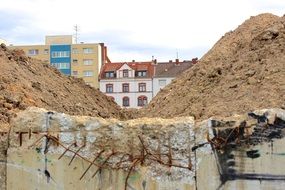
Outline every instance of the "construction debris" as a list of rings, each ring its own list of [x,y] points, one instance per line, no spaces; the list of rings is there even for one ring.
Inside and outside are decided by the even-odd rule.
[[[98,90],[91,87],[83,82],[83,80],[65,76],[56,69],[44,62],[26,57],[22,51],[19,50],[9,51],[6,46],[2,44],[0,48],[0,125],[3,129],[4,124],[7,124],[12,117],[20,110],[23,110],[30,106],[44,107],[48,109],[75,115],[99,116],[105,118],[111,117],[120,118],[124,118],[124,114],[121,114],[119,106],[109,98]]]
[[[235,30],[227,33],[218,41],[210,51],[201,58],[199,62],[176,79],[159,93],[141,113],[139,116],[156,117],[162,117],[167,118],[177,116],[184,116],[188,115],[195,116],[196,119],[205,119],[214,116],[228,116],[252,111],[258,109],[272,107],[284,108],[285,100],[285,16],[281,17],[275,16],[271,14],[261,14],[246,21]]]

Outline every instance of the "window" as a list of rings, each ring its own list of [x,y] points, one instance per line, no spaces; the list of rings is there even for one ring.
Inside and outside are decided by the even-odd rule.
[[[53,51],[52,54],[52,58],[69,57],[70,56],[70,52],[68,51]]]
[[[70,64],[68,63],[52,63],[50,64],[58,69],[69,69],[70,68]]]
[[[129,73],[127,69],[124,69],[123,72],[123,77],[128,77],[129,75]]]
[[[105,77],[108,78],[114,78],[115,77],[114,72],[105,72]]]
[[[73,59],[72,63],[73,62],[75,64],[79,63],[78,62],[78,60],[77,59]]]
[[[37,49],[31,49],[29,50],[28,51],[28,55],[38,55],[39,54],[39,50]]]
[[[138,71],[137,74],[138,77],[143,77],[147,76],[147,71]]]
[[[129,97],[123,97],[123,105],[124,107],[128,107],[129,105]]]
[[[139,97],[138,98],[138,106],[143,106],[147,105],[147,97],[145,96],[141,96]]]
[[[146,90],[146,83],[139,83],[139,92],[145,92]]]
[[[84,54],[88,54],[93,53],[93,48],[83,48],[83,52]]]
[[[106,84],[106,93],[112,93],[113,91],[113,84]]]
[[[44,54],[49,54],[49,49],[44,49]]]
[[[166,84],[166,80],[159,80],[159,86],[160,86],[164,87]]]
[[[73,76],[77,76],[78,75],[78,71],[73,71],[72,75],[73,73]]]
[[[77,48],[73,48],[72,51],[73,54],[78,54],[79,52]]]
[[[129,84],[128,83],[124,83],[123,85],[122,83],[122,91],[125,92],[129,92]]]
[[[93,71],[83,71],[84,78],[85,77],[92,77],[93,75]]]
[[[93,63],[93,59],[84,59],[83,62],[84,65],[92,65]]]

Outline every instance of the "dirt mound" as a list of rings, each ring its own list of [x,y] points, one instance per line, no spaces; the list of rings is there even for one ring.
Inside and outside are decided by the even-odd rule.
[[[280,17],[269,14],[262,14],[248,19],[235,30],[227,33],[221,38],[207,54],[203,56],[200,62],[185,72],[172,83],[160,92],[141,113],[141,116],[147,116],[151,117],[156,116],[166,117],[192,115],[199,119],[204,119],[216,115],[225,116],[268,107],[284,107],[285,103],[285,17]]]
[[[100,116],[105,118],[109,117],[124,118],[118,105],[99,91],[85,84],[83,80],[65,76],[61,74],[58,70],[43,62],[26,57],[22,51],[18,50],[10,51],[2,44],[0,48],[0,126],[8,123],[10,118],[14,116],[17,111],[23,110],[29,106],[43,107],[44,108],[66,113],[73,115],[79,115]]]

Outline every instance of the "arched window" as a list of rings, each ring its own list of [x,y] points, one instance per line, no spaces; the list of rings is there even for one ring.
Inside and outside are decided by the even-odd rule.
[[[129,107],[130,101],[129,102],[129,97],[123,97],[123,106],[125,107]]]
[[[145,96],[139,96],[138,99],[138,106],[143,106],[147,105],[148,101],[147,103],[147,97]]]

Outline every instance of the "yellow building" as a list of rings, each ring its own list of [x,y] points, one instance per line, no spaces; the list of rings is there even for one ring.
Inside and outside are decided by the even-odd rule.
[[[9,46],[9,48],[14,49],[23,49],[28,56],[48,62],[52,65],[59,69],[62,73],[80,78],[83,78],[86,83],[95,88],[99,88],[98,76],[100,71],[101,65],[108,61],[109,62],[106,52],[106,48],[103,43],[83,43],[77,44],[73,43],[73,39],[72,35],[65,35],[61,36],[46,36],[45,45],[36,45],[14,46]]]

